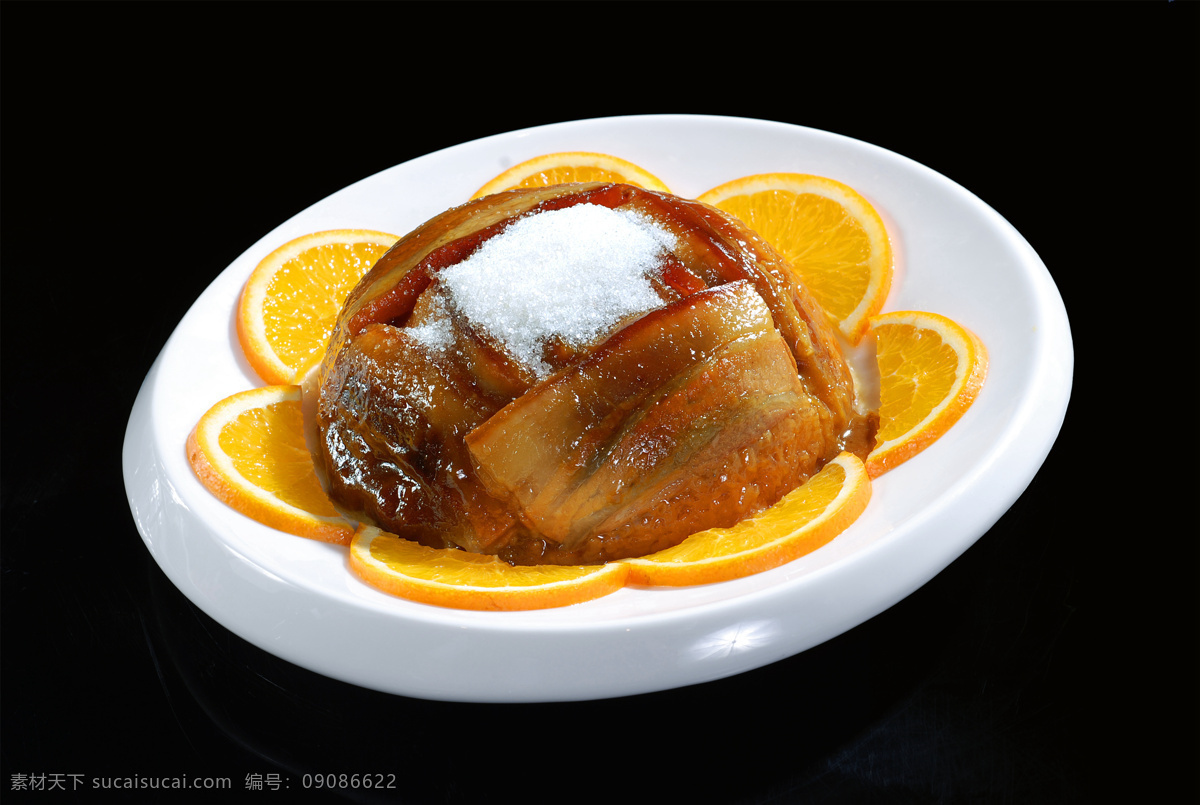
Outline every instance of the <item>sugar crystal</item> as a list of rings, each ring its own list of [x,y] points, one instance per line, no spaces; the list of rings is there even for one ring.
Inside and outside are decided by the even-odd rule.
[[[657,272],[661,255],[675,246],[674,235],[640,214],[591,204],[581,204],[524,217],[485,243],[467,259],[439,271],[439,280],[449,292],[450,302],[479,329],[497,341],[506,351],[541,377],[550,371],[543,359],[545,344],[558,339],[575,349],[589,345],[623,319],[663,306],[649,278]]]
[[[433,352],[443,351],[450,348],[454,343],[455,339],[450,316],[441,298],[436,297],[432,306],[431,314],[419,326],[411,327],[407,330],[409,337]]]

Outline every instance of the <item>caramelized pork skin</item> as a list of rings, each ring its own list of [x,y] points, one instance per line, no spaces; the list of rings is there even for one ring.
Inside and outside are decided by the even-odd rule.
[[[643,554],[675,544],[694,531],[732,524],[771,505],[848,446],[870,447],[848,369],[824,315],[782,258],[740,222],[707,205],[629,186],[597,183],[506,191],[440,214],[399,241],[353,290],[339,318],[325,361],[308,383],[318,398],[312,447],[319,475],[337,506],[351,517],[433,546],[496,554],[514,563],[593,563]],[[437,276],[522,216],[583,203],[639,212],[675,235],[676,245],[651,281],[663,306],[621,324],[582,350],[548,344],[544,359],[553,371],[542,378],[506,354],[502,345],[457,312]],[[449,315],[449,346],[419,337],[422,327]]]

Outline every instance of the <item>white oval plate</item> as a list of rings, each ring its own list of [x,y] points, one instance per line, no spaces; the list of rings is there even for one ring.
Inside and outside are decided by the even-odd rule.
[[[196,606],[239,636],[304,668],[379,691],[441,700],[513,702],[595,699],[655,691],[727,677],[802,652],[874,616],[922,586],[990,528],[1030,483],[1059,432],[1070,392],[1073,352],[1066,311],[1045,266],[1024,239],[990,207],[950,180],[904,157],[862,142],[802,127],[747,119],[672,115],[599,119],[539,127],[482,139],[415,159],[353,184],[293,217],[239,256],[196,301],[167,343],[143,384],[128,424],[123,459],[126,490],[138,529],[162,570]],[[501,170],[538,154],[569,150],[607,151],[656,173],[677,194],[693,197],[716,185],[748,174],[781,171],[819,174],[845,182],[867,196],[886,219],[897,254],[897,277],[885,310],[916,309],[940,312],[976,331],[990,351],[990,369],[982,394],[960,422],[933,446],[876,481],[868,510],[850,529],[822,549],[782,567],[737,581],[679,589],[626,589],[592,602],[544,612],[484,613],[443,609],[392,598],[362,583],[348,570],[346,549],[283,534],[245,518],[220,502],[197,481],[185,458],[185,438],[197,420],[215,401],[261,383],[242,356],[232,322],[238,292],[258,261],[277,246],[298,235],[331,228],[371,228],[403,234],[443,209],[459,204]]]

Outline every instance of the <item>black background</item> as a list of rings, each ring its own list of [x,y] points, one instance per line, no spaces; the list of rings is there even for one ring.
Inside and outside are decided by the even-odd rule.
[[[1200,15],[1196,4],[640,5],[42,5],[3,3],[3,220],[2,723],[0,787],[6,802],[96,801],[223,802],[340,801],[301,787],[303,773],[395,773],[398,785],[378,802],[1196,802],[1200,796],[1196,477],[1196,347]],[[660,111],[733,115],[793,122],[869,141],[913,158],[968,188],[1006,217],[1043,257],[1071,316],[1076,362],[1072,401],[1058,442],[1027,492],[979,542],[918,593],[856,629],[806,653],[730,680],[613,701],[495,706],[435,703],[381,695],[316,676],[246,644],[193,608],[163,577],[142,544],[125,501],[120,459],[126,421],[141,380],[183,313],[225,266],[281,221],[349,183],[432,150],[528,125]],[[228,793],[12,791],[18,775],[230,776]],[[281,774],[288,791],[247,791],[246,774]]]

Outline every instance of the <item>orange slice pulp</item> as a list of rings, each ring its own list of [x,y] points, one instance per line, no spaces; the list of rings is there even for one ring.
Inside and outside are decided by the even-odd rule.
[[[237,333],[246,358],[264,381],[271,384],[289,384],[298,382],[297,373],[320,359],[337,318],[349,293],[361,278],[397,240],[397,236],[371,230],[332,230],[305,235],[280,246],[260,262],[250,276],[241,294],[237,316]]]
[[[353,534],[352,526],[338,514],[321,488],[303,435],[300,386],[267,386],[234,394],[218,403],[203,415],[187,439],[188,458],[200,481],[222,501],[248,517],[287,533],[333,543],[348,544]]]
[[[357,575],[372,586],[394,595],[419,602],[453,608],[477,610],[529,610],[564,606],[603,596],[624,586],[627,568],[619,563],[591,566],[512,566],[495,557],[454,550],[429,548],[369,526],[360,526],[350,547],[350,566]]]
[[[873,478],[907,460],[929,446],[955,424],[977,398],[987,373],[988,359],[985,347],[973,333],[945,316],[929,312],[900,311],[871,318],[871,328],[875,335],[880,388],[880,424],[875,447],[867,459],[867,470]]]
[[[806,482],[770,508],[729,528],[715,528],[693,534],[676,546],[642,557],[621,561],[630,567],[630,583],[657,586],[677,586],[719,582],[754,574],[789,562],[822,546],[846,529],[865,509],[870,498],[871,484],[862,461],[851,453],[842,453]]]
[[[540,187],[571,182],[611,182],[635,185],[650,190],[669,192],[668,188],[658,178],[636,165],[623,159],[606,154],[591,152],[559,152],[533,158],[509,168],[492,179],[472,195],[472,199],[515,188]]]
[[[773,173],[745,177],[720,185],[697,198],[737,217],[783,255],[844,336],[855,346],[866,332],[869,317],[880,311],[892,285],[893,263],[890,243],[884,222],[869,202],[852,188],[834,180],[805,174]]]

